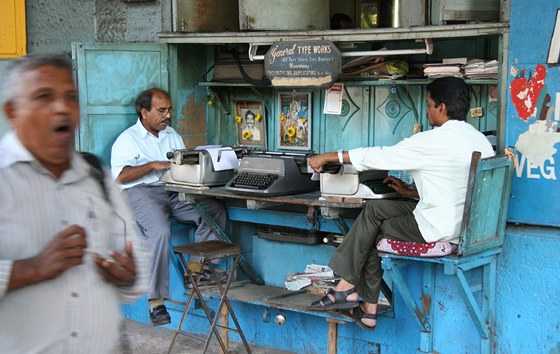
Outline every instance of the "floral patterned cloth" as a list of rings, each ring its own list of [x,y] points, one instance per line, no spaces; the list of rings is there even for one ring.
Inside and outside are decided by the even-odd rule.
[[[381,252],[410,256],[423,257],[438,257],[448,255],[457,251],[457,245],[446,241],[429,243],[408,242],[384,238],[378,242],[376,249]]]

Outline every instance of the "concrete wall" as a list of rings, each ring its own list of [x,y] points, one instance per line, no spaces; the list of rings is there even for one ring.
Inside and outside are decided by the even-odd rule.
[[[26,2],[27,53],[47,52],[71,54],[71,42],[90,43],[88,42],[158,42],[158,33],[171,28],[171,1],[157,0],[135,3],[126,3],[121,0],[35,0]],[[0,137],[9,127],[4,118],[3,110],[0,110]],[[10,59],[0,60],[0,80],[3,71]],[[4,94],[0,92],[0,102],[4,102]]]

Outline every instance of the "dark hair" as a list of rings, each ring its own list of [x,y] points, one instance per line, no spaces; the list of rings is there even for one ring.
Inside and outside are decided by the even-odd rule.
[[[351,18],[347,15],[342,13],[335,13],[331,18],[330,25],[330,29],[343,29],[352,28],[353,26],[353,22]],[[346,26],[343,26],[343,23],[346,23]],[[350,25],[350,27],[347,26]]]
[[[245,118],[247,118],[250,114],[253,118],[254,119],[256,118],[254,113],[250,110],[247,110],[245,114]]]
[[[428,84],[425,88],[437,107],[440,103],[444,103],[447,109],[448,117],[451,120],[455,120],[464,121],[469,110],[470,106],[470,91],[468,86],[463,79],[452,77],[445,77],[436,79]]]
[[[7,101],[13,100],[20,93],[13,89],[21,79],[21,75],[27,72],[35,70],[43,66],[52,66],[65,69],[72,70],[72,65],[70,60],[67,55],[48,53],[35,53],[20,57],[11,61],[7,66],[4,73],[3,88],[4,99]]]
[[[144,108],[148,110],[152,110],[152,99],[154,94],[159,93],[164,95],[170,99],[169,94],[165,91],[161,89],[157,88],[149,88],[149,89],[142,91],[137,98],[135,102],[135,107],[138,117],[141,117],[141,110]]]

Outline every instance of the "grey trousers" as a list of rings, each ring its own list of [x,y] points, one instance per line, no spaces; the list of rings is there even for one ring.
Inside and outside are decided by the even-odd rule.
[[[356,290],[363,300],[373,304],[377,303],[382,282],[383,272],[376,247],[377,242],[383,238],[390,238],[399,240],[425,243],[412,212],[417,204],[415,200],[403,198],[398,200],[369,200],[341,244],[333,254],[329,266],[339,276],[346,281],[356,286]]]
[[[195,235],[195,242],[200,242],[217,239],[216,235],[209,225],[205,223],[194,207],[187,203],[179,201],[177,193],[165,191],[164,186],[138,186],[127,189],[125,193],[143,237],[143,244],[152,255],[151,268],[151,278],[148,293],[148,299],[169,298],[169,262],[170,217],[174,218],[178,221],[184,223],[192,222],[198,226]],[[203,199],[199,201],[206,209],[210,215],[222,229],[225,229],[227,218],[226,210],[221,203],[213,199]],[[195,262],[200,259],[190,259]]]

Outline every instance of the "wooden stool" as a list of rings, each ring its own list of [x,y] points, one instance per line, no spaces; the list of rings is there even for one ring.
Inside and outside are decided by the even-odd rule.
[[[193,287],[191,291],[179,324],[168,351],[169,354],[179,333],[189,336],[189,334],[181,329],[184,321],[195,295],[197,296],[202,307],[211,325],[211,327],[206,339],[203,354],[207,351],[213,333],[214,333],[224,354],[228,352],[227,337],[227,331],[231,330],[239,334],[247,352],[252,353],[236,317],[230,304],[227,294],[241,255],[241,245],[233,244],[216,240],[209,241],[178,246],[174,247],[174,252],[179,256],[180,260]],[[202,273],[195,272],[188,267],[188,263],[185,259],[185,255],[202,257],[204,266],[210,271],[212,279],[215,281],[221,295],[218,307],[213,318],[212,317],[199,288],[199,284]],[[234,257],[233,265],[228,273],[226,284],[222,284],[222,280],[218,277],[211,261],[215,259],[225,258],[228,257]],[[235,324],[235,328],[217,324],[224,304],[228,307],[223,317],[227,320],[227,310]],[[220,336],[216,326],[226,330],[226,335],[224,339]],[[201,339],[196,337],[191,338]]]

